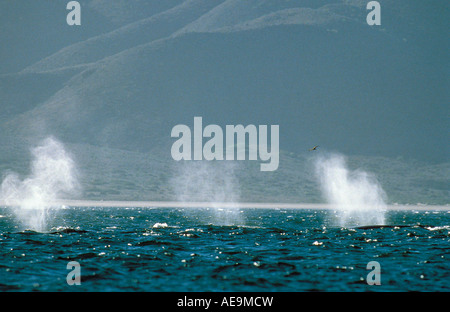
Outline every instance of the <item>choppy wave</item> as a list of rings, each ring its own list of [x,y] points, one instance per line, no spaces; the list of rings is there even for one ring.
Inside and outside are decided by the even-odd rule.
[[[387,226],[360,228],[340,227],[329,221],[334,212],[328,210],[264,209],[245,209],[241,211],[242,224],[226,225],[216,224],[206,209],[174,209],[68,208],[56,219],[49,232],[15,231],[14,216],[0,211],[6,217],[0,219],[0,268],[2,276],[0,290],[83,291],[266,291],[392,291],[405,290],[448,291],[449,266],[446,258],[450,249],[450,215],[442,210],[435,213],[404,211],[389,211],[386,216]],[[382,268],[382,285],[375,288],[366,284],[367,262],[377,260]],[[68,286],[65,280],[68,271],[65,267],[69,261],[78,261],[82,267],[81,286]]]

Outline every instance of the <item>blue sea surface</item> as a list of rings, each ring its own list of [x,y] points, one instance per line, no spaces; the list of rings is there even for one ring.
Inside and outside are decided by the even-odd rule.
[[[168,291],[172,292],[209,291],[265,291],[450,291],[450,213],[446,211],[388,211],[386,215],[387,224],[400,226],[363,229],[336,227],[334,212],[330,210],[280,209],[247,209],[227,210],[199,208],[94,208],[67,207],[63,209],[52,209],[47,212],[47,229],[42,232],[26,229],[10,208],[0,208],[0,291]],[[380,277],[381,285],[368,285],[366,279],[371,270],[366,267],[370,261],[377,261],[381,269]],[[71,260],[80,263],[81,285],[68,285],[67,278],[72,269],[66,266]]]

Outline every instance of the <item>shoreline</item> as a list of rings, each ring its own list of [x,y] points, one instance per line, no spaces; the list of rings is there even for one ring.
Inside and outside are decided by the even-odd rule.
[[[231,208],[246,209],[250,208],[259,209],[327,209],[334,209],[333,205],[324,203],[264,203],[250,202],[246,203],[220,202],[189,202],[167,201],[124,201],[82,200],[59,200],[47,203],[49,207],[57,206],[80,207],[86,207],[99,208],[103,207],[120,208]],[[441,211],[450,211],[450,205],[418,205],[392,204],[387,206],[387,210],[400,210]],[[0,201],[0,207],[10,207],[16,205],[7,204],[4,202]]]

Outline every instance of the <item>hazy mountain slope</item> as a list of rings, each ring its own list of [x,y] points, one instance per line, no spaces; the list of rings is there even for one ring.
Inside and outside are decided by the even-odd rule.
[[[190,0],[185,1],[174,7],[159,13],[152,15],[153,11],[142,8],[143,12],[147,12],[150,16],[130,23],[116,29],[110,32],[89,38],[89,39],[70,45],[24,69],[24,72],[38,72],[55,70],[66,67],[91,63],[102,59],[138,45],[169,36],[174,32],[185,26],[188,23],[197,18],[224,0],[201,1],[203,0]]]
[[[86,15],[99,16],[98,23],[105,23],[95,31],[86,16],[77,38],[55,40],[46,46],[41,34],[35,42],[26,43],[28,49],[37,52],[28,59],[19,53],[14,66],[5,65],[12,52],[1,52],[0,66],[22,72],[0,76],[0,169],[26,172],[29,148],[48,135],[53,135],[71,147],[83,174],[86,196],[90,198],[166,199],[175,197],[170,185],[171,177],[181,174],[170,154],[171,128],[180,123],[192,126],[194,116],[202,116],[204,124],[256,124],[280,124],[280,146],[283,151],[279,171],[264,175],[259,172],[259,162],[236,171],[245,199],[253,200],[320,201],[320,196],[303,153],[316,144],[325,151],[337,151],[366,161],[361,167],[371,168],[389,188],[393,201],[437,202],[449,191],[444,187],[448,170],[448,105],[449,99],[446,31],[447,19],[439,12],[449,6],[426,5],[413,1],[380,1],[383,8],[382,27],[370,27],[364,22],[367,12],[364,1],[242,1],[226,0],[204,1],[196,0],[159,2],[155,1],[115,1],[108,12],[106,2],[93,0],[81,4]],[[13,45],[20,33],[17,28],[12,36],[0,35]],[[35,34],[49,25],[35,18],[37,25]],[[427,23],[418,23],[419,16],[427,17]],[[406,176],[404,185],[394,185]]]
[[[55,1],[1,0],[0,5],[0,74],[17,72],[34,63],[69,45],[112,30],[116,28],[117,24],[88,6],[88,1],[80,1],[82,8],[82,27],[69,27],[66,22],[66,16],[69,12],[66,8],[68,1]]]
[[[430,110],[430,105],[444,105],[438,93],[425,97],[432,89],[424,91],[420,87],[428,82],[421,73],[428,71],[424,65],[415,63],[416,57],[406,44],[369,28],[361,29],[348,24],[346,31],[334,32],[303,25],[285,25],[249,31],[222,33],[187,34],[154,42],[134,48],[99,62],[70,80],[64,88],[37,109],[12,122],[16,125],[38,121],[47,125],[52,132],[63,133],[67,139],[130,149],[149,149],[163,141],[170,141],[170,129],[178,123],[191,123],[195,115],[203,116],[206,123],[227,124],[280,124],[283,137],[282,148],[294,151],[300,151],[317,142],[346,153],[358,153],[382,155],[412,155],[423,158],[425,149],[434,150],[444,136],[441,130],[445,121],[440,110]],[[435,150],[433,155],[440,160],[444,155],[441,150]]]

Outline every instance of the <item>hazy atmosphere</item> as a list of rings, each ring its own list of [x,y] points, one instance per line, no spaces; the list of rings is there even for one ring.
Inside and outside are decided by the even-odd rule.
[[[368,26],[366,1],[251,0],[245,1],[225,0],[111,1],[101,0],[81,1],[81,26],[70,26],[66,23],[67,9],[61,1],[1,1],[0,5],[0,171],[4,197],[13,174],[17,183],[27,183],[37,176],[32,164],[50,155],[32,153],[52,141],[62,147],[74,168],[60,172],[76,175],[77,186],[62,190],[58,197],[77,199],[113,200],[160,200],[319,203],[326,201],[316,167],[317,158],[343,157],[349,172],[363,171],[372,174],[384,191],[384,200],[391,204],[449,204],[449,102],[448,21],[449,3],[445,1],[379,1],[382,7],[381,26]],[[279,125],[279,166],[276,171],[260,172],[258,161],[175,161],[171,156],[171,130],[177,123],[193,127],[194,116],[202,116],[204,125]]]
[[[450,291],[450,148],[449,141],[450,93],[449,34],[450,0],[97,0],[0,0],[0,292],[145,292],[145,304],[169,309],[192,307],[204,310],[222,308],[265,307],[285,311],[305,302],[298,292],[392,291],[441,292]],[[399,310],[410,310],[405,303],[418,308],[420,296],[400,301]],[[103,307],[118,300],[97,300]]]

